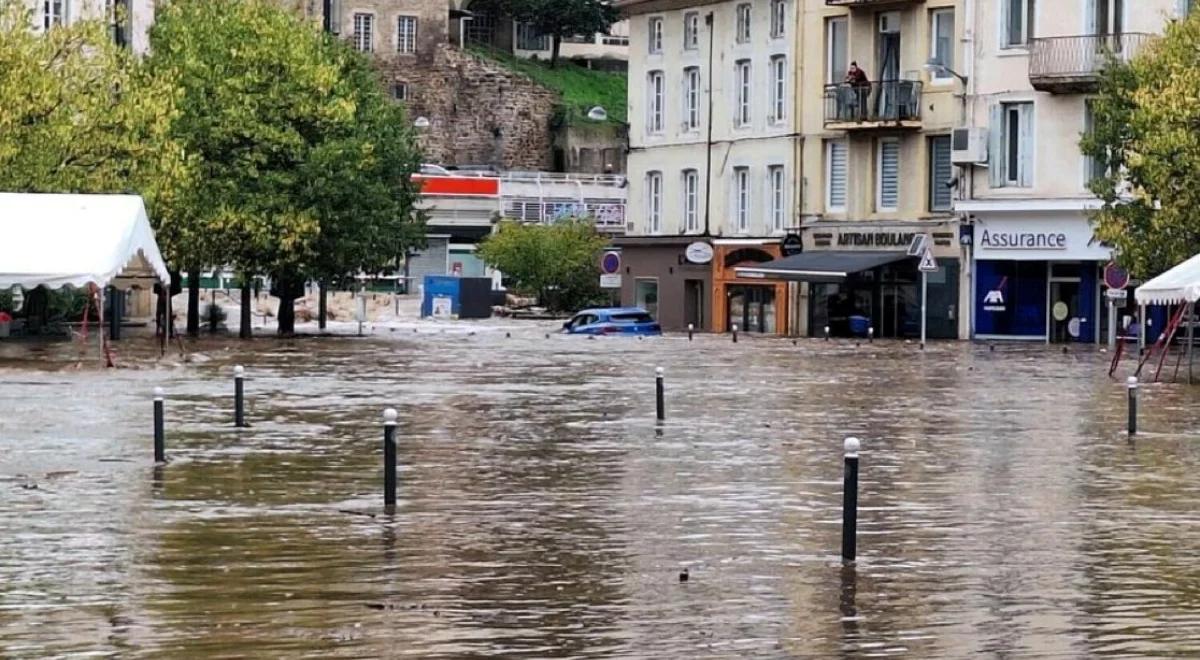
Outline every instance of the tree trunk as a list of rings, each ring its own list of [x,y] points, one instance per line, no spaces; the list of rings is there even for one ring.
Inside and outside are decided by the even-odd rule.
[[[251,320],[252,290],[248,277],[242,282],[241,293],[240,326],[239,337],[242,339],[251,339],[252,335]]]
[[[200,272],[198,268],[194,267],[189,270],[188,301],[187,330],[187,335],[194,338],[199,336],[200,326]]]
[[[560,54],[561,44],[561,37],[557,35],[552,35],[552,51],[550,63],[550,68],[555,68],[557,67]]]
[[[323,331],[326,329],[327,321],[327,284],[323,282],[319,284],[318,313],[318,323],[319,329]]]
[[[280,302],[277,314],[278,334],[282,336],[291,336],[295,334],[295,300],[304,294],[304,282],[296,277],[283,275],[273,279],[272,294],[278,297]]]

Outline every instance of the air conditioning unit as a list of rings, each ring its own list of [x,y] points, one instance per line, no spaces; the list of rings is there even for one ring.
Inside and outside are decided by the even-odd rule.
[[[879,32],[882,34],[888,34],[899,33],[901,30],[900,20],[901,14],[897,11],[884,12],[879,14]]]
[[[965,165],[986,164],[988,160],[988,129],[980,127],[956,128],[952,131],[951,160],[954,165]]]

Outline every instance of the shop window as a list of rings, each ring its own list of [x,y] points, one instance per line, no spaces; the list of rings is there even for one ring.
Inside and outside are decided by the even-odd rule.
[[[654,318],[658,320],[658,279],[640,278],[635,281],[635,302],[636,306],[643,308]]]

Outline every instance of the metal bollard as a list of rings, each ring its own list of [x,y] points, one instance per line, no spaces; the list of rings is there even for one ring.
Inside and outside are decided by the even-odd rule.
[[[688,325],[688,337],[689,341],[692,341],[693,339],[694,328],[694,324],[690,323]]]
[[[868,328],[868,335],[869,343],[873,343],[874,335],[874,330],[873,326]]]
[[[234,367],[235,385],[235,427],[240,428],[247,428],[244,412],[244,377],[245,371],[243,366],[239,365]]]
[[[857,500],[860,441],[856,438],[851,437],[844,440],[844,479],[842,549],[842,557],[844,561],[854,561],[856,557]]]
[[[828,326],[824,326],[824,337],[825,341],[829,341],[831,333],[830,332],[830,327]]]
[[[738,340],[738,329],[739,329],[737,324],[732,324],[732,342],[737,344]]]
[[[154,390],[153,410],[154,420],[154,459],[155,463],[165,463],[164,404],[165,395],[163,388],[157,386]]]
[[[389,512],[393,511],[396,503],[397,477],[396,442],[395,438],[398,414],[395,409],[389,408],[383,412],[384,424],[384,495],[385,509]]]
[[[1131,436],[1136,435],[1137,431],[1138,388],[1139,388],[1138,380],[1136,376],[1131,376],[1127,379],[1128,415],[1128,434]]]
[[[665,420],[664,385],[664,369],[661,367],[656,367],[656,404],[657,420],[661,421]]]

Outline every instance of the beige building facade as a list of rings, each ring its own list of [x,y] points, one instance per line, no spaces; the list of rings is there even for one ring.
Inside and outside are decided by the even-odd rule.
[[[139,53],[146,53],[149,48],[148,31],[154,20],[154,4],[152,0],[25,0],[25,4],[32,10],[32,16],[35,30],[46,30],[58,25],[67,24],[84,19],[105,21],[109,26],[114,39],[117,43],[127,46]]]

